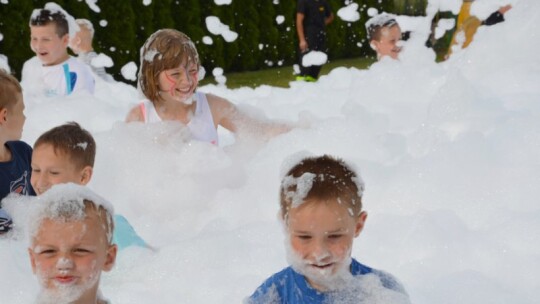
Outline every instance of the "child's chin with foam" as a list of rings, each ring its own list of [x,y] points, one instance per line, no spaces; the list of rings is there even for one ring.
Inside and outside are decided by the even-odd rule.
[[[96,273],[93,273],[85,279],[78,276],[65,274],[61,272],[56,274],[48,275],[41,273],[37,273],[38,278],[42,287],[37,299],[37,303],[45,304],[52,303],[71,303],[85,297],[85,293],[92,293],[92,289],[97,289],[97,284],[100,276]]]
[[[346,285],[345,283],[353,278],[352,274],[350,272],[350,267],[352,260],[350,253],[341,258],[328,255],[317,259],[308,259],[304,258],[294,251],[289,241],[286,241],[286,245],[287,261],[295,271],[305,276],[309,284],[314,288],[320,291],[332,291],[337,290]]]

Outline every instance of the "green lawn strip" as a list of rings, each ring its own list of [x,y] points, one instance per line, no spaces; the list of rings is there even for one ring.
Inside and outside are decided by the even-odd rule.
[[[229,73],[224,75],[227,79],[226,84],[228,88],[250,87],[254,88],[262,85],[266,85],[289,88],[289,82],[295,80],[295,77],[292,66],[285,66],[283,67],[276,67],[263,70],[237,73]],[[367,69],[375,60],[372,58],[353,58],[349,59],[341,59],[332,61],[325,64],[322,69],[320,75],[326,75],[333,69],[339,67],[354,67],[360,69]],[[201,81],[200,85],[213,84],[217,83],[212,75],[211,71],[207,71],[206,77]]]

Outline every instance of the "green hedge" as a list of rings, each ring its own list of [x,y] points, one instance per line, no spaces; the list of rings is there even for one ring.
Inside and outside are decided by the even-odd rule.
[[[288,65],[295,63],[297,43],[295,21],[296,0],[233,0],[231,4],[219,6],[212,0],[154,0],[146,7],[142,0],[120,1],[113,0],[96,2],[102,12],[96,13],[82,0],[55,1],[76,18],[86,18],[92,21],[96,30],[94,46],[97,52],[103,52],[112,58],[115,65],[107,71],[123,81],[119,73],[122,66],[131,61],[139,64],[139,50],[147,37],[157,29],[172,27],[184,32],[196,42],[202,62],[208,72],[215,67],[221,67],[227,72],[233,72],[263,69],[279,64]],[[29,32],[28,21],[33,9],[42,7],[51,0],[9,0],[7,4],[0,3],[0,33],[4,36],[0,43],[0,53],[7,56],[13,72],[19,78],[23,63],[34,55],[29,46]],[[368,19],[367,8],[374,7],[382,11],[392,12],[398,1],[382,1],[376,0],[354,1],[360,4],[361,19],[353,23],[346,22],[337,17],[337,10],[345,5],[343,0],[329,0],[337,19],[328,27],[329,60],[362,56],[374,56],[365,40],[365,23]],[[228,43],[220,36],[214,36],[206,30],[205,20],[206,16],[216,16],[240,36],[233,43]],[[201,42],[204,36],[210,36],[213,40],[213,44],[207,45]],[[282,24],[277,24],[276,19],[279,15],[284,16],[285,20]],[[104,20],[108,24],[104,27],[99,24]]]

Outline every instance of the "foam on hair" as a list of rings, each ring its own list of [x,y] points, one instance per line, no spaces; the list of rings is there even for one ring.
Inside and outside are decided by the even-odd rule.
[[[360,216],[362,209],[362,197],[364,189],[364,183],[354,168],[342,160],[326,155],[316,157],[306,157],[299,160],[290,168],[282,179],[280,190],[280,195],[281,215],[285,220],[291,208],[297,208],[307,201],[313,200],[320,201],[332,201],[334,200],[340,204],[344,204],[351,216]]]
[[[365,24],[368,37],[368,40],[378,40],[378,33],[381,28],[387,27],[391,27],[398,24],[395,15],[383,13],[370,18]]]
[[[57,23],[57,34],[62,38],[65,34],[69,34],[70,38],[74,36],[76,32],[80,30],[79,25],[74,21],[76,20],[61,7],[57,3],[50,2],[45,5],[44,9],[34,9],[31,15],[30,20],[30,26],[44,26],[51,22]],[[59,24],[65,22],[63,25]]]
[[[86,216],[89,208],[94,209],[100,214],[104,212],[105,216],[100,216],[105,228],[109,245],[112,241],[114,225],[113,223],[114,209],[112,204],[85,186],[78,185],[71,183],[65,184],[57,184],[40,196],[36,197],[28,223],[29,237],[32,239],[36,234],[43,219],[51,219],[57,221],[76,221],[83,220]]]

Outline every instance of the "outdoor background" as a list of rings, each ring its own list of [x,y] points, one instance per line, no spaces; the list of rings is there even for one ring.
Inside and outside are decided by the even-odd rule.
[[[289,66],[295,63],[297,42],[294,20],[297,0],[233,0],[230,5],[218,5],[212,0],[165,0],[97,1],[98,12],[86,3],[95,1],[69,0],[53,1],[60,5],[75,18],[87,18],[93,22],[95,29],[94,47],[97,52],[104,53],[113,59],[114,66],[106,69],[118,80],[127,81],[120,76],[120,69],[129,62],[139,63],[139,49],[147,38],[155,31],[162,28],[175,28],[189,35],[196,44],[204,67],[208,72],[217,67],[222,68],[226,73],[261,70],[279,66]],[[328,29],[329,60],[373,57],[374,53],[366,42],[365,23],[369,18],[367,9],[372,8],[401,15],[424,15],[427,0],[375,0],[355,1],[329,0],[336,18]],[[25,61],[34,55],[29,46],[30,36],[28,22],[34,8],[43,8],[48,1],[44,0],[1,0],[0,5],[0,53],[9,57],[9,64],[14,75],[20,79],[20,72]],[[235,42],[228,43],[221,36],[213,35],[206,29],[205,20],[207,16],[216,16],[233,31],[239,35]],[[337,17],[337,10],[354,1],[359,4],[360,20],[352,23],[346,22]],[[207,45],[202,42],[203,36],[211,36],[213,45]],[[275,19],[279,16],[284,16],[284,21],[280,25]]]

